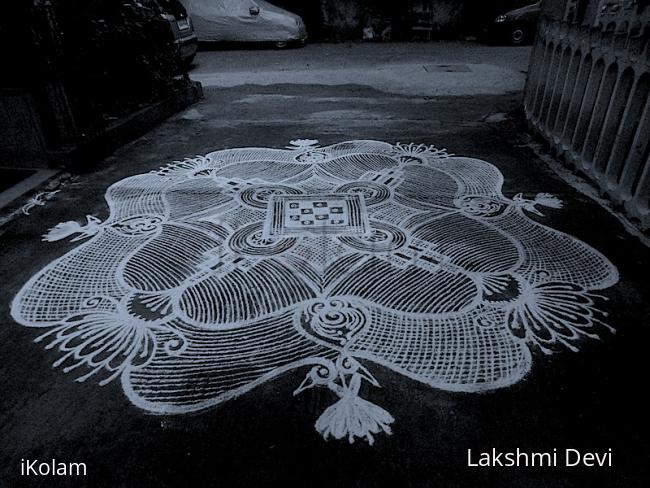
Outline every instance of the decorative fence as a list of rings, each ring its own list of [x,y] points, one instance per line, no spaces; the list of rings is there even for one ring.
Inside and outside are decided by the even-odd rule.
[[[540,21],[530,67],[525,99],[525,113],[530,124],[569,165],[591,178],[608,197],[625,208],[629,216],[639,221],[643,229],[650,229],[650,70],[650,8],[633,1],[600,1],[581,2],[568,1],[562,17],[553,19],[552,11]],[[557,2],[547,1],[546,10],[557,9]]]

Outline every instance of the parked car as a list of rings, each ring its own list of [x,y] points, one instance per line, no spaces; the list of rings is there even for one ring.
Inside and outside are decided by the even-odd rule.
[[[162,17],[169,22],[170,28],[174,38],[174,42],[177,47],[181,60],[187,65],[191,64],[194,58],[198,48],[198,39],[194,31],[192,21],[180,0],[156,0],[160,6]]]
[[[486,29],[486,34],[492,39],[507,43],[511,45],[520,45],[532,43],[536,27],[541,11],[541,1],[497,15],[493,22]]]
[[[195,30],[199,41],[250,42],[272,42],[278,47],[284,47],[290,43],[304,43],[308,37],[305,25],[301,17],[288,11],[262,0],[182,0],[193,21]]]

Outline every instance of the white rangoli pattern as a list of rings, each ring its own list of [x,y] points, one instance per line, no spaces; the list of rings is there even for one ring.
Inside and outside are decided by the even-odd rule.
[[[150,411],[166,414],[192,412],[225,402],[289,370],[306,367],[307,375],[294,394],[321,385],[339,397],[316,421],[316,429],[325,437],[373,440],[373,435],[390,431],[394,419],[386,410],[359,397],[361,386],[380,386],[369,370],[372,362],[439,389],[473,392],[507,386],[519,381],[531,368],[531,347],[549,353],[564,347],[575,350],[579,341],[606,328],[593,291],[610,287],[618,281],[617,270],[603,255],[581,241],[531,220],[526,212],[539,213],[539,206],[560,207],[560,201],[550,195],[503,197],[501,172],[484,161],[452,156],[431,146],[360,140],[321,147],[314,140],[297,140],[288,149],[247,148],[218,151],[117,182],[106,191],[110,214],[106,222],[89,215],[85,226],[73,221],[58,224],[43,237],[47,242],[75,235],[72,241],[91,238],[44,268],[23,287],[12,303],[12,317],[23,325],[47,329],[37,340],[60,354],[54,365],[75,374],[79,382],[95,376],[102,385],[118,377],[132,403]]]

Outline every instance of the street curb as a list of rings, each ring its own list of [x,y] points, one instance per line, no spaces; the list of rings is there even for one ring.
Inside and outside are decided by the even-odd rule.
[[[40,169],[42,170],[36,170],[36,173],[26,178],[4,191],[0,193],[0,210],[10,206],[14,201],[38,187],[45,185],[50,181],[60,174],[60,171],[55,169]]]
[[[50,152],[52,166],[56,168],[68,168],[88,171],[88,166],[105,158],[119,148],[145,134],[171,116],[203,98],[203,89],[201,83],[192,80],[188,85],[178,90],[173,94],[163,99],[129,115],[111,124],[99,134],[87,140],[80,142],[69,148]]]
[[[34,179],[33,184],[28,184],[30,178],[13,187],[4,194],[11,192],[11,199],[6,201],[0,208],[0,236],[5,232],[4,226],[18,217],[23,216],[29,216],[32,208],[46,205],[68,182],[74,180],[76,177],[69,173],[62,170],[41,170],[36,174],[41,173],[39,177]]]
[[[148,132],[168,118],[176,113],[200,100],[203,96],[202,84],[192,80],[189,85],[160,101],[150,105],[112,124],[95,137],[60,150],[49,151],[50,164],[48,168],[36,169],[36,174],[2,193],[0,209],[0,228],[21,214],[28,215],[27,207],[44,205],[71,176],[65,169],[75,172],[89,172],[94,164],[104,159],[116,150]]]

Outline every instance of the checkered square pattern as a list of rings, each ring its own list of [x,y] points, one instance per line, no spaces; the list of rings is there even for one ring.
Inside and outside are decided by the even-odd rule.
[[[326,195],[274,195],[269,202],[265,233],[268,236],[297,235],[307,232],[342,235],[359,234],[365,234],[368,228],[365,204],[361,195],[357,194],[330,194]]]

